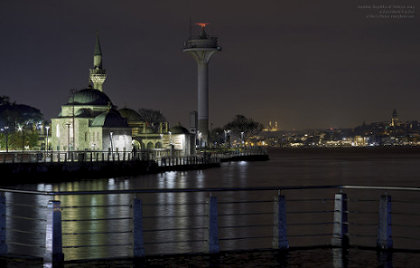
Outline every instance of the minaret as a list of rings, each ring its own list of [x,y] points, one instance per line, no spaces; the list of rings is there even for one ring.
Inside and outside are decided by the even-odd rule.
[[[190,39],[185,42],[183,52],[191,54],[197,63],[197,68],[198,72],[197,76],[198,98],[198,132],[197,132],[200,142],[201,147],[208,145],[209,123],[208,79],[208,64],[212,55],[221,50],[222,49],[218,45],[217,37],[212,37],[207,34],[205,30],[207,23],[198,23],[196,24],[202,28],[199,36],[189,36]]]
[[[94,53],[94,62],[93,69],[90,69],[90,80],[93,84],[93,88],[99,90],[99,91],[103,91],[103,83],[105,82],[106,78],[106,72],[102,67],[102,53],[99,39],[99,35],[97,33],[96,39],[96,43]]]

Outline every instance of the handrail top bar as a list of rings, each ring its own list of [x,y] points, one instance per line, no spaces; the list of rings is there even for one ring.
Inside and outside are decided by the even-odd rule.
[[[242,187],[220,188],[185,188],[163,189],[140,189],[118,190],[81,191],[34,191],[4,188],[0,188],[0,192],[4,192],[26,194],[45,195],[49,196],[60,195],[90,195],[111,194],[115,194],[156,193],[168,193],[191,192],[223,192],[246,191],[275,191],[319,189],[348,189],[371,190],[405,191],[420,191],[420,188],[416,187],[405,187],[383,186],[366,186],[344,185],[324,185],[322,186],[283,186],[261,187]]]

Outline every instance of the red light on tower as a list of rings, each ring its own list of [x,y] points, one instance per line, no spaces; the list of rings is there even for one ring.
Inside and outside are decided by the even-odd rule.
[[[200,27],[204,28],[210,23],[196,23],[196,25],[200,26]]]

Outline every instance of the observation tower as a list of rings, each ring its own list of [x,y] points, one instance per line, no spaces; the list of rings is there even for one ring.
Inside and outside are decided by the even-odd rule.
[[[197,105],[198,119],[198,128],[197,133],[200,147],[204,147],[208,145],[209,125],[209,115],[208,70],[208,64],[212,56],[222,50],[218,43],[217,37],[210,36],[206,33],[205,29],[208,23],[195,23],[202,28],[198,36],[191,36],[184,44],[183,52],[192,55],[197,64],[197,77],[198,99]]]

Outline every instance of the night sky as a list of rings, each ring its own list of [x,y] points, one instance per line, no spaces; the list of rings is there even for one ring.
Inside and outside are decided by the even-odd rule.
[[[173,125],[179,122],[188,125],[188,113],[196,108],[196,65],[191,56],[182,53],[183,42],[188,38],[188,17],[194,22],[209,22],[208,33],[218,36],[223,51],[213,57],[210,63],[210,120],[214,127],[227,123],[236,114],[243,114],[265,124],[270,120],[277,120],[281,129],[325,128],[332,127],[353,127],[364,122],[388,120],[396,107],[402,120],[420,119],[420,15],[413,19],[367,18],[370,14],[377,14],[379,10],[357,7],[361,4],[416,4],[416,0],[341,0],[291,0],[287,1],[273,0],[249,1],[223,0],[161,0],[109,1],[1,0],[0,5],[0,95],[8,95],[13,100],[40,108],[47,119],[56,116],[69,97],[71,88],[87,88],[89,71],[93,63],[95,33],[99,31],[104,55],[103,63],[108,75],[103,90],[118,107],[159,109]]]

